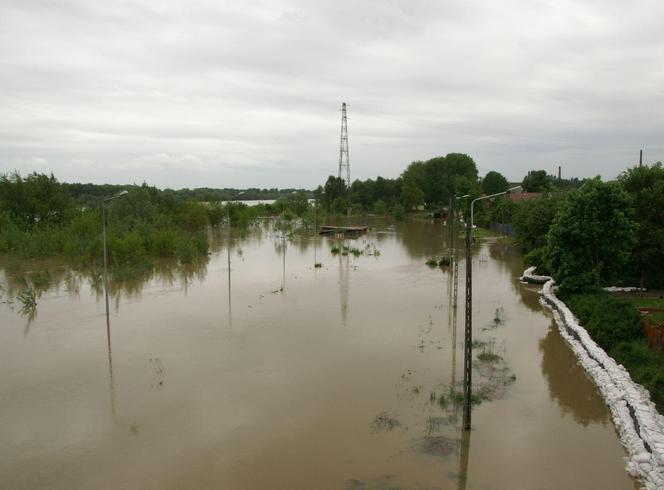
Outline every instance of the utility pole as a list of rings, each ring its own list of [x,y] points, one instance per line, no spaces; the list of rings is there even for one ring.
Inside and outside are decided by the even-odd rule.
[[[642,165],[642,161],[643,151],[641,148],[640,153],[639,164],[640,168]]]
[[[343,179],[347,187],[350,188],[351,184],[348,142],[347,117],[346,103],[344,102],[342,106],[340,146],[339,163],[338,178]]]
[[[467,194],[462,196],[455,196],[454,201],[454,219],[452,227],[454,248],[453,250],[454,254],[453,273],[453,306],[456,310],[457,305],[458,289],[458,251],[456,246],[457,238],[456,223],[458,220],[457,216],[458,214],[457,209],[456,202],[468,197],[470,196]]]
[[[522,188],[519,185],[502,192],[497,193],[486,196],[479,197],[471,201],[470,210],[470,219],[466,224],[466,276],[465,321],[464,358],[464,389],[463,412],[463,430],[468,431],[471,429],[472,364],[472,232],[474,217],[474,204],[480,200],[490,199],[510,193]]]
[[[471,407],[472,385],[472,220],[467,219],[466,226],[466,283],[465,306],[465,326],[464,349],[464,387],[463,416],[463,430],[468,432],[471,428]]]

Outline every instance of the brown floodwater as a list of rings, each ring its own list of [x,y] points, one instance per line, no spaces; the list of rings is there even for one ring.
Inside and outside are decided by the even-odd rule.
[[[226,241],[221,236],[207,262],[187,267],[164,261],[139,280],[111,285],[110,339],[108,335],[99,276],[72,272],[61,264],[4,260],[0,265],[0,487],[10,489],[428,489],[553,489],[568,488],[633,489],[637,484],[624,472],[624,454],[604,403],[558,333],[550,315],[539,305],[537,290],[518,283],[524,265],[514,247],[501,242],[477,244],[474,253],[474,376],[476,399],[471,433],[462,433],[459,399],[463,350],[464,266],[459,267],[458,308],[453,308],[453,268],[427,268],[425,261],[448,251],[445,228],[439,223],[413,220],[400,224],[377,221],[369,233],[345,244],[362,250],[361,256],[332,254],[330,248],[344,244],[329,238],[297,237],[285,240],[267,224],[231,241],[231,270],[228,274]],[[22,313],[16,295],[28,283],[41,291],[35,316]]]

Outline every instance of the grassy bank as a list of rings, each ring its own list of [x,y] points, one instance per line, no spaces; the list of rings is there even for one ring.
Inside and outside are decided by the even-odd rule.
[[[646,343],[640,317],[634,307],[634,298],[630,299],[611,295],[603,291],[581,294],[567,293],[561,291],[557,294],[577,317],[592,337],[607,353],[628,370],[633,380],[649,390],[652,400],[662,414],[664,410],[664,352],[652,350]]]

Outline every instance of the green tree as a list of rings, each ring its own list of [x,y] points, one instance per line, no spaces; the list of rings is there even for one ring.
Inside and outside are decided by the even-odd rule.
[[[572,191],[561,201],[548,233],[543,255],[546,264],[562,288],[571,291],[580,291],[622,279],[625,266],[628,262],[630,253],[635,242],[635,233],[638,227],[632,219],[633,211],[631,198],[617,182],[604,183],[598,177],[587,181],[579,190]]]
[[[503,175],[495,171],[491,171],[487,173],[482,181],[481,187],[483,192],[488,195],[503,192],[509,189],[509,184],[507,180]]]
[[[503,197],[504,198],[499,198],[492,202],[489,212],[489,221],[497,223],[513,223],[513,215],[517,206],[511,199]]]
[[[527,253],[543,248],[546,244],[546,236],[553,220],[556,214],[559,198],[542,196],[538,198],[520,202],[516,204],[512,214],[512,223],[514,226],[517,239],[523,251]],[[544,264],[538,263],[534,264],[541,266]]]
[[[535,170],[533,171],[529,171],[522,181],[522,187],[525,192],[544,192],[548,191],[551,187],[551,178],[547,174],[545,170]]]
[[[415,185],[411,183],[406,183],[402,186],[401,197],[401,201],[404,205],[406,209],[412,209],[424,203],[424,194],[422,190]]]
[[[626,171],[618,178],[623,187],[633,197],[635,209],[635,218],[639,225],[637,236],[637,243],[631,258],[631,268],[633,272],[635,281],[648,288],[664,288],[664,169],[660,161],[652,166],[636,166]]]
[[[333,176],[329,176],[324,186],[321,203],[327,211],[334,210],[338,212],[343,212],[342,207],[348,207],[348,203],[347,199],[348,195],[348,190],[343,179]]]

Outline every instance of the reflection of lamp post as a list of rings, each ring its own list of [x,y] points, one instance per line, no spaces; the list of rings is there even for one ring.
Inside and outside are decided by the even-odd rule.
[[[314,272],[317,267],[318,267],[317,262],[316,250],[317,246],[317,215],[318,199],[316,196],[314,199]]]
[[[285,280],[286,258],[286,227],[284,223],[283,216],[283,211],[282,213],[282,255],[283,262],[282,267],[282,284],[281,291],[284,292],[285,288]],[[289,197],[294,195],[298,193],[298,191],[293,191],[288,194]]]
[[[470,219],[466,224],[466,294],[465,317],[464,358],[464,390],[463,413],[463,429],[467,431],[471,429],[471,406],[472,384],[472,249],[472,234],[474,215],[474,204],[479,201],[493,198],[513,192],[522,187],[517,186],[502,192],[480,197],[473,200],[470,207]]]
[[[231,228],[230,207],[233,200],[229,200],[226,205],[227,213],[227,250],[228,268],[230,272],[230,250]],[[242,191],[235,196],[238,197],[246,192]]]
[[[226,204],[227,214],[227,249],[228,271],[228,296],[229,310],[228,308],[229,316],[229,325],[232,329],[231,300],[231,259],[230,261],[231,233],[230,228],[231,224],[230,213],[230,206],[233,200],[228,200]],[[237,197],[245,193],[245,191],[242,191],[235,196]]]
[[[126,190],[115,195],[102,200],[102,219],[103,241],[104,274],[105,307],[107,323],[107,329],[110,329],[109,309],[108,292],[107,251],[106,228],[106,216],[105,203],[128,194]]]

